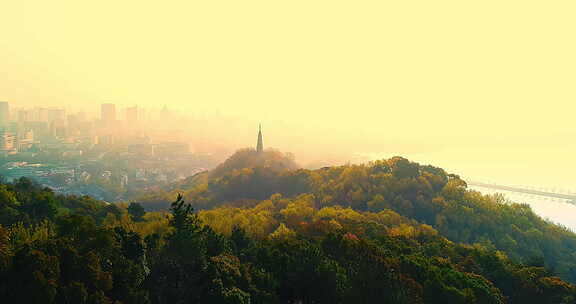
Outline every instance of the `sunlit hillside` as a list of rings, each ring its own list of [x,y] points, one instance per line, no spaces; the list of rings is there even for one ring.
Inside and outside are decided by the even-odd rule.
[[[440,168],[420,165],[400,157],[359,165],[328,167],[316,170],[297,169],[291,157],[275,151],[260,152],[248,149],[239,151],[212,171],[201,173],[173,186],[174,190],[152,195],[138,203],[111,205],[86,197],[62,196],[25,179],[1,185],[0,234],[0,297],[14,303],[108,303],[115,300],[124,303],[321,303],[379,303],[383,300],[393,303],[573,303],[576,295],[573,252],[576,247],[576,234],[545,221],[533,213],[528,206],[505,201],[501,196],[485,196],[468,189],[464,181]],[[34,286],[33,292],[27,292],[28,286]],[[146,212],[151,207],[161,211]]]

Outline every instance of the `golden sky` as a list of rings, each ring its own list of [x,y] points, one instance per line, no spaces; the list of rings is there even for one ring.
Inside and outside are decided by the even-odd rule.
[[[103,0],[97,1],[23,0],[19,1],[0,1],[0,100],[10,101],[12,106],[31,105],[61,105],[94,109],[102,102],[111,101],[122,105],[167,106],[194,112],[219,112],[249,120],[264,121],[269,130],[284,134],[296,133],[300,143],[325,142],[327,150],[346,149],[364,153],[417,154],[425,160],[476,176],[485,176],[485,171],[510,174],[509,180],[527,179],[524,167],[533,168],[535,181],[548,180],[564,184],[576,169],[575,123],[576,77],[576,1],[269,1],[161,1]],[[273,144],[289,151],[292,146],[278,140]],[[280,126],[294,126],[293,130],[278,130]]]

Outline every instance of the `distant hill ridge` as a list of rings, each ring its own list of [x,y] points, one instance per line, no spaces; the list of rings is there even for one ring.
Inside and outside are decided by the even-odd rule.
[[[344,165],[313,170],[299,169],[291,157],[277,151],[269,151],[260,156],[253,149],[245,149],[237,152],[214,170],[196,175],[168,193],[153,193],[139,199],[148,210],[165,209],[178,191],[183,193],[185,199],[198,209],[211,209],[221,207],[251,207],[277,193],[288,198],[304,194],[312,195],[312,208],[319,209],[330,206],[339,206],[365,212],[376,212],[391,210],[403,216],[431,226],[451,241],[468,244],[480,244],[488,248],[500,250],[517,260],[528,260],[541,259],[545,265],[556,271],[564,278],[576,283],[576,259],[572,256],[576,246],[576,235],[564,227],[555,225],[537,216],[528,205],[511,203],[499,196],[487,196],[467,189],[467,184],[458,175],[450,174],[437,167],[415,163],[401,157],[396,157],[360,165]]]

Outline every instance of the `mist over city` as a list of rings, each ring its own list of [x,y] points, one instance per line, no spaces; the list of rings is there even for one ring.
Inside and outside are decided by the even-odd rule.
[[[574,121],[576,90],[575,4],[570,1],[323,1],[111,1],[32,0],[0,2],[0,303],[161,304],[200,303],[237,304],[401,303],[542,304],[576,304],[576,125]]]

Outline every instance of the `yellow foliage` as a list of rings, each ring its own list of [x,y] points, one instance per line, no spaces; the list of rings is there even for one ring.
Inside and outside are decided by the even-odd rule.
[[[411,226],[409,226],[405,224],[401,224],[400,226],[389,229],[389,235],[394,236],[400,236],[411,237],[409,238],[415,237],[415,229]]]
[[[9,239],[13,246],[17,244],[28,244],[37,241],[46,241],[55,236],[56,234],[53,224],[46,220],[28,227],[26,227],[20,222],[11,226],[8,230]]]
[[[268,236],[272,239],[286,239],[293,238],[297,235],[296,234],[295,232],[284,225],[284,223],[281,223],[277,229],[272,233]]]
[[[143,238],[149,235],[154,234],[165,235],[173,229],[169,226],[170,214],[165,212],[149,212],[143,217],[144,221],[138,222],[134,222],[128,214],[122,214],[119,218],[109,213],[103,222],[103,226],[107,228],[121,227],[126,230],[134,232],[138,234]]]
[[[200,219],[205,224],[211,227],[216,231],[225,235],[230,235],[234,226],[238,226],[244,229],[247,234],[252,237],[263,238],[269,234],[277,223],[277,221],[272,217],[272,213],[265,207],[270,203],[263,203],[266,205],[256,207],[249,209],[226,207],[210,210],[204,210],[199,212],[198,215]]]

